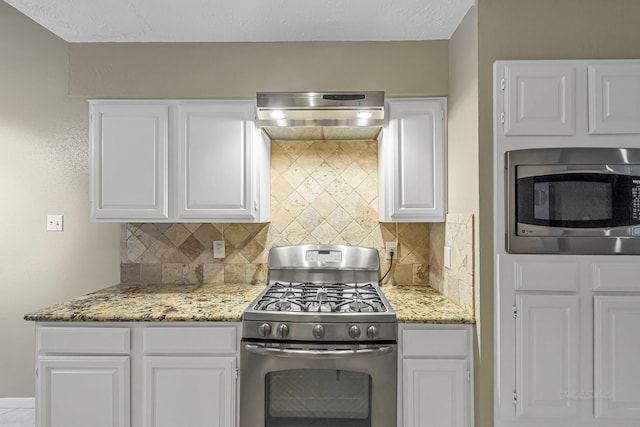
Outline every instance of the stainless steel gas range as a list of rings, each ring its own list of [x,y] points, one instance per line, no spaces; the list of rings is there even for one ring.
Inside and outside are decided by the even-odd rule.
[[[272,248],[269,254],[267,287],[244,312],[240,378],[240,427],[291,427],[295,426],[342,427],[388,427],[396,424],[397,344],[397,324],[395,314],[378,286],[379,255],[375,249],[336,245],[306,245]]]

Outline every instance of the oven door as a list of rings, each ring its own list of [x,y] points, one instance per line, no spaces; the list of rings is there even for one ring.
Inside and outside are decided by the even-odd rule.
[[[396,425],[397,344],[326,345],[322,344],[260,343],[243,341],[241,347],[240,392],[240,427],[292,427],[297,426],[336,427],[385,427]]]

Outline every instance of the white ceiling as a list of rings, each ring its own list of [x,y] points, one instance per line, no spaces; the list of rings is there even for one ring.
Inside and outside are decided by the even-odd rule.
[[[3,0],[67,42],[212,42],[277,41],[373,41],[449,39],[475,0]]]

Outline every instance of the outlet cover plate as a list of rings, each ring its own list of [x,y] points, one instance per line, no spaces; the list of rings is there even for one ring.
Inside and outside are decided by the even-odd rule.
[[[216,258],[225,258],[225,242],[222,240],[218,241],[213,241],[213,257]]]
[[[386,243],[385,241],[386,249],[386,259],[391,259],[391,253],[393,250],[393,259],[397,259],[398,257],[398,248],[397,250],[398,242],[396,241],[387,241]]]

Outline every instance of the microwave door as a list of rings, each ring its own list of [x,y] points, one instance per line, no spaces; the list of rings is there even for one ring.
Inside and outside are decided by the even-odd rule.
[[[640,150],[623,149],[550,148],[516,150],[505,153],[506,227],[506,249],[508,253],[640,254]]]

